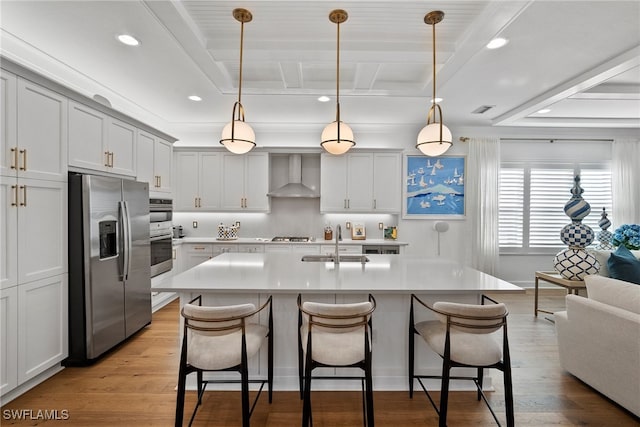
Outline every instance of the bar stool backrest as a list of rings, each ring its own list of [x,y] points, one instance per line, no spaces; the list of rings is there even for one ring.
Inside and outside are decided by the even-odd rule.
[[[226,335],[242,329],[246,317],[256,311],[255,304],[244,304],[216,307],[187,304],[182,308],[182,314],[185,319],[185,326],[191,334],[210,336],[215,336]]]
[[[486,334],[494,332],[500,329],[506,323],[507,309],[504,303],[484,305],[477,305],[446,302],[437,302],[433,304],[433,308],[439,320],[446,325],[449,320],[452,329],[458,330],[462,332],[477,334]]]

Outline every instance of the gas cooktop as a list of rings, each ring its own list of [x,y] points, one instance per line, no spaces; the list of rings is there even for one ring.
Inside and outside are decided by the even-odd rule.
[[[308,242],[312,239],[310,237],[306,237],[286,236],[277,236],[273,238],[272,239],[273,242]]]

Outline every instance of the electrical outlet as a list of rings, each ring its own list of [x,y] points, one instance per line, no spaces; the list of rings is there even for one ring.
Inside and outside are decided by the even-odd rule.
[[[192,223],[192,227],[195,229],[196,228],[198,228],[198,223],[197,221],[193,221]]]
[[[346,222],[345,227],[346,225],[346,229],[350,229],[351,227],[351,222]]]
[[[383,230],[384,227],[383,222],[379,222],[378,225],[379,230]]]
[[[241,225],[240,221],[236,221],[235,224],[236,227],[239,228],[240,228],[240,223]]]

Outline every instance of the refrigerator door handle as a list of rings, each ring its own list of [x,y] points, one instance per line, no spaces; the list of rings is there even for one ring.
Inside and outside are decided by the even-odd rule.
[[[119,203],[122,214],[122,226],[123,254],[122,266],[123,264],[122,273],[122,280],[127,280],[128,278],[131,261],[131,225],[127,202],[125,201],[120,201]]]

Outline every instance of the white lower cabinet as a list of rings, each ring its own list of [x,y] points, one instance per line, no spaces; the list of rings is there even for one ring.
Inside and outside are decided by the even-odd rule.
[[[171,271],[172,275],[177,275],[184,271],[184,245],[173,245],[173,266]]]
[[[362,254],[362,245],[339,245],[339,254]],[[320,254],[335,254],[335,245],[322,245],[320,249]]]
[[[18,383],[18,317],[17,286],[6,289],[0,289],[0,396],[15,388]]]
[[[66,358],[68,354],[68,274],[63,274],[18,286],[18,341],[17,345],[18,361],[17,371],[18,375],[18,383],[22,383],[36,376]]]
[[[265,252],[265,245],[259,244],[239,244],[238,247],[238,252],[245,253],[261,253]]]
[[[212,256],[214,257],[224,253],[233,252],[238,252],[239,250],[239,245],[237,244],[223,243],[212,244]]]
[[[213,257],[213,245],[209,244],[183,244],[183,252],[185,256],[184,258],[183,267],[184,271],[196,266],[205,261]]]
[[[3,395],[62,361],[68,354],[68,274],[63,274],[0,290],[0,395]]]
[[[266,244],[263,252],[278,253],[290,253],[290,252],[302,254],[320,254],[320,245],[306,244],[276,244],[278,245],[270,244]]]
[[[272,244],[270,245],[266,245],[265,248],[265,252],[270,253],[287,253],[292,251],[292,249],[291,245],[282,244],[278,244],[276,245]]]
[[[292,245],[290,250],[294,253],[307,254],[320,254],[320,245],[310,245],[306,244],[308,245]]]

